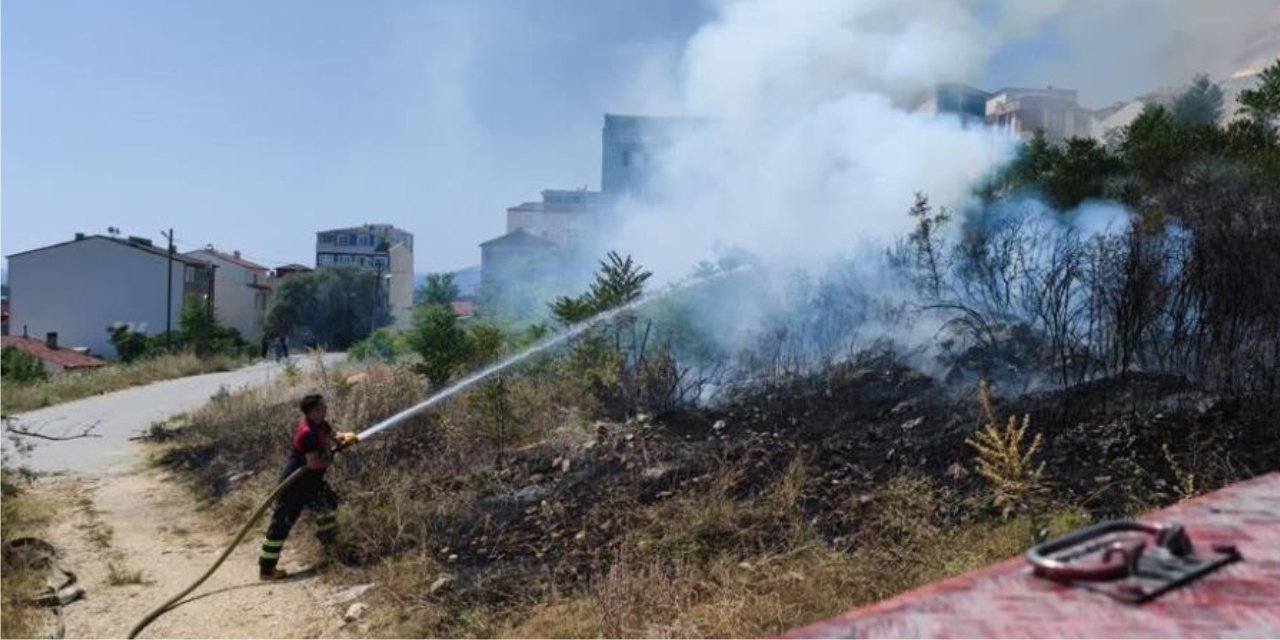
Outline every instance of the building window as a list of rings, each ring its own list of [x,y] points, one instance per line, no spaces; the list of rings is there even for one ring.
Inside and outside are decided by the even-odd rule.
[[[322,267],[325,266],[329,266],[333,264],[333,256],[329,254],[319,254],[317,257],[317,265]]]
[[[258,291],[255,295],[255,310],[261,312],[266,310],[267,306],[267,294],[263,291]]]
[[[346,234],[339,234],[337,240],[338,238],[338,246],[346,246],[350,244],[350,236]]]

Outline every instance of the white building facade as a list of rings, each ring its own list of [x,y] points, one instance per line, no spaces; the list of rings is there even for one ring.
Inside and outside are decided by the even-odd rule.
[[[109,328],[121,324],[150,335],[165,333],[167,320],[177,330],[183,304],[189,299],[214,304],[214,265],[179,254],[170,255],[147,239],[78,234],[74,240],[8,256],[11,309],[11,331],[17,335],[45,336],[56,332],[60,344],[67,348],[87,347],[91,354],[114,357],[115,351],[109,339]],[[172,260],[172,279],[168,272]]]
[[[269,268],[243,258],[237,250],[227,254],[209,245],[203,249],[190,252],[183,255],[198,260],[216,265],[214,286],[216,318],[221,325],[238,330],[245,339],[252,343],[258,340],[263,332],[263,321],[270,301]]]

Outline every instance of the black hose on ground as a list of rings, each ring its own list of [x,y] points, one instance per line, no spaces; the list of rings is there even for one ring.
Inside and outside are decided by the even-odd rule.
[[[150,624],[178,604],[188,595],[202,584],[220,567],[230,554],[242,541],[252,527],[266,510],[283,491],[294,483],[304,474],[309,471],[303,467],[295,471],[283,480],[259,506],[245,523],[233,540],[226,548],[207,571],[191,584],[142,618],[129,632],[127,638],[134,639]]]

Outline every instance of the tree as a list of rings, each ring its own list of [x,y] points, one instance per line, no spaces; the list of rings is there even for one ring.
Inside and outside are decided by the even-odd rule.
[[[415,370],[426,377],[432,386],[438,388],[447,384],[457,369],[470,359],[471,351],[466,331],[458,325],[457,319],[451,307],[441,304],[426,304],[415,307],[412,327],[408,331],[409,346],[421,357],[421,362],[415,365]]]
[[[1273,122],[1280,117],[1280,59],[1278,59],[1259,74],[1259,83],[1255,88],[1242,91],[1237,99],[1241,106],[1240,112],[1256,120],[1263,122]]]
[[[942,294],[944,265],[942,256],[943,244],[938,234],[938,228],[950,221],[950,212],[944,207],[940,208],[937,213],[933,212],[927,197],[921,193],[916,193],[914,206],[909,210],[909,215],[915,222],[916,227],[908,236],[908,242],[911,249],[911,262],[917,274],[917,284],[929,299],[935,300]]]
[[[643,287],[652,274],[635,263],[629,254],[624,258],[615,251],[610,251],[600,263],[600,269],[590,289],[589,295],[593,306],[600,312],[621,306],[638,299],[643,292]]]
[[[269,333],[295,333],[305,342],[337,349],[345,349],[355,342],[367,336],[377,328],[389,324],[391,316],[378,276],[374,271],[344,265],[289,277],[275,292],[273,304],[267,315],[266,326]]]
[[[1043,191],[1050,204],[1060,210],[1074,209],[1086,200],[1108,197],[1108,183],[1123,172],[1123,164],[1095,139],[1074,137],[1066,140],[1061,152],[1055,155],[1052,169],[1044,176]]]
[[[471,361],[474,365],[483,365],[496,359],[502,352],[505,340],[502,330],[496,325],[486,322],[476,322],[466,327],[469,345]]]
[[[108,328],[111,342],[119,359],[126,363],[132,362],[148,354],[151,347],[151,341],[145,333],[130,330],[126,324],[118,324]]]
[[[180,342],[193,349],[199,355],[203,356],[212,353],[218,327],[212,309],[202,301],[192,299],[186,302],[181,310],[179,322],[180,332]]]
[[[1210,81],[1206,74],[1202,74],[1195,77],[1191,85],[1176,98],[1172,106],[1172,114],[1178,121],[1194,124],[1216,124],[1221,117],[1223,108],[1223,94],[1218,85]]]
[[[180,329],[176,336],[178,345],[192,350],[199,356],[207,356],[211,354],[223,354],[232,355],[243,353],[247,345],[237,329],[222,326],[218,322],[213,308],[203,301],[193,299],[188,301],[182,308],[179,323]]]
[[[414,297],[414,304],[451,304],[459,295],[459,288],[454,281],[453,273],[433,273],[428,275],[426,283],[415,290]]]
[[[563,324],[575,324],[605,311],[622,306],[635,300],[642,295],[644,284],[653,275],[635,263],[630,255],[623,257],[615,251],[611,251],[599,263],[599,269],[588,291],[580,296],[561,296],[550,305],[553,313]]]
[[[25,383],[41,381],[48,378],[48,374],[39,358],[12,346],[5,346],[0,352],[0,378],[9,383]]]

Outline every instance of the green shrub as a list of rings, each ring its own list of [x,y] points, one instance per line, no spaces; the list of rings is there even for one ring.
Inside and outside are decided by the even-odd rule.
[[[408,331],[408,341],[414,351],[421,357],[421,362],[414,368],[427,379],[433,387],[440,387],[446,384],[460,367],[469,360],[471,351],[467,333],[459,326],[451,306],[438,304],[425,304],[415,308],[412,328]]]
[[[404,332],[387,327],[376,329],[370,336],[353,344],[348,350],[348,356],[357,361],[368,361],[372,360],[391,361],[412,351],[407,337]]]
[[[48,374],[39,358],[12,346],[4,346],[0,356],[3,381],[13,383],[26,383],[42,381],[48,379]]]
[[[156,345],[145,333],[131,330],[127,325],[119,324],[108,328],[111,343],[115,349],[118,358],[125,363],[130,363],[149,354]]]

